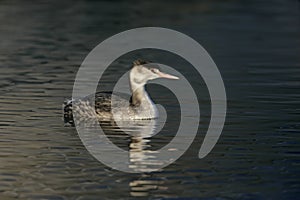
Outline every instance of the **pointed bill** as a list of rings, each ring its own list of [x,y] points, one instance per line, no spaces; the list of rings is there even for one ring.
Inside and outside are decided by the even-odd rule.
[[[162,78],[173,79],[177,79],[175,80],[179,79],[179,77],[168,74],[161,72],[156,73]]]

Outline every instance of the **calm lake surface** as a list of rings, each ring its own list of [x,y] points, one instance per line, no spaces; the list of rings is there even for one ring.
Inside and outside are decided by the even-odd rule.
[[[300,2],[295,0],[253,1],[179,1],[152,2],[128,1],[46,1],[31,3],[15,0],[0,1],[0,191],[0,199],[50,199],[54,200],[67,199],[186,199],[297,199],[300,194],[300,92]],[[99,90],[106,89],[128,70],[132,61],[137,58],[147,59],[177,67],[188,79],[197,91],[201,113],[200,125],[197,136],[187,152],[177,161],[158,172],[130,174],[110,169],[95,159],[84,147],[74,127],[64,126],[61,107],[64,100],[72,96],[72,88],[77,71],[85,57],[94,47],[107,38],[122,31],[143,26],[154,26],[170,28],[185,33],[199,42],[209,53],[216,63],[222,75],[226,89],[228,102],[227,118],[222,135],[211,153],[203,159],[198,159],[198,152],[208,127],[210,115],[210,105],[209,96],[204,82],[201,77],[188,67],[186,61],[165,52],[150,50],[132,52],[117,59],[102,78],[99,84]],[[169,142],[174,136],[178,127],[179,113],[178,103],[173,94],[165,88],[152,84],[147,89],[155,101],[165,106],[169,117],[162,131],[153,137],[145,140],[141,145],[149,145],[154,149],[158,150]],[[122,149],[129,149],[130,138],[126,133],[109,133],[109,138]]]

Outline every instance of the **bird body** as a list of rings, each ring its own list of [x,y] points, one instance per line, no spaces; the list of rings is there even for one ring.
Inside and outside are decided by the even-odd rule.
[[[147,81],[159,78],[178,79],[178,77],[167,74],[161,72],[150,63],[144,61],[138,60],[133,63],[133,67],[130,72],[129,79],[131,91],[131,98],[127,94],[107,92],[99,92],[77,100],[69,100],[65,101],[63,106],[64,112],[64,119],[65,123],[74,124],[73,112],[76,112],[83,120],[87,120],[91,118],[96,118],[101,121],[104,120],[113,120],[117,121],[136,120],[153,119],[158,117],[157,108],[149,96],[144,87]],[[94,104],[92,103],[94,98]]]

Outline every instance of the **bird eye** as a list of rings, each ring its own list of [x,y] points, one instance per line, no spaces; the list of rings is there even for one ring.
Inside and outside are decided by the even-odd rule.
[[[159,70],[155,68],[151,68],[151,70],[150,68],[151,72],[156,73],[158,73]]]

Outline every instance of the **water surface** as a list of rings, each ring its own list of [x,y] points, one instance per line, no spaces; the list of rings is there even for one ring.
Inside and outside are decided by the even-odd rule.
[[[299,133],[300,40],[299,36],[300,30],[299,1],[294,0],[280,1],[188,1],[184,3],[177,1],[156,2],[94,1],[50,1],[32,3],[17,1],[0,1],[0,89],[0,199],[18,198],[23,199],[134,199],[139,196],[148,199],[296,199],[300,193],[299,148],[300,144]],[[181,68],[181,72],[190,78],[191,84],[200,91],[198,95],[201,109],[201,122],[197,137],[191,147],[179,160],[160,171],[152,173],[128,174],[108,168],[91,156],[83,145],[74,127],[65,127],[62,120],[61,106],[64,99],[71,96],[75,75],[85,56],[99,43],[110,36],[124,30],[142,26],[160,26],[182,31],[195,39],[205,47],[217,64],[224,80],[228,98],[228,112],[224,130],[219,141],[211,153],[203,159],[197,159],[198,151],[208,126],[210,114],[210,104],[205,84],[202,79],[191,70],[189,66]],[[174,137],[178,123],[178,107],[172,93],[162,87],[151,85],[147,88],[157,102],[166,106],[171,116],[162,132],[147,141],[155,151],[166,144]],[[133,58],[141,57],[180,68],[187,63],[183,60],[162,52],[146,51],[134,52],[118,59],[103,78],[101,87],[106,87],[129,69]],[[130,136],[122,133],[115,133],[109,136],[116,144],[125,149],[129,147]]]

